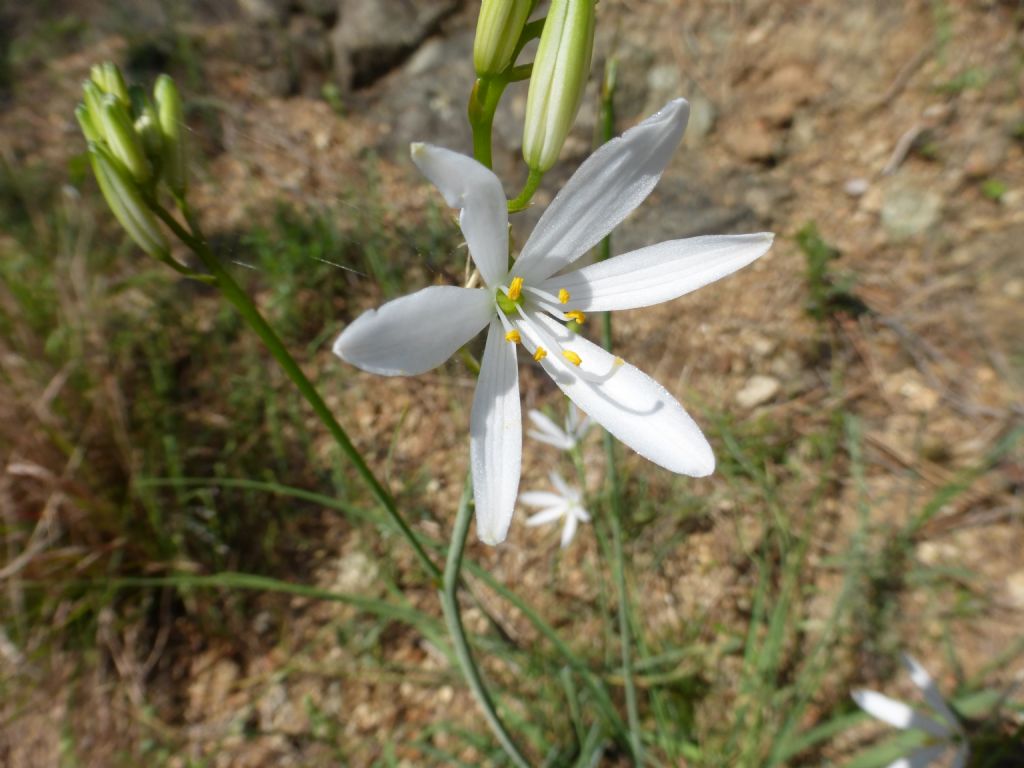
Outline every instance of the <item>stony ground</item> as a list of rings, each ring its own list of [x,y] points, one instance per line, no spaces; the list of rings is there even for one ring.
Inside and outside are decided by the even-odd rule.
[[[932,494],[983,462],[1021,421],[1024,371],[1024,143],[1024,42],[1019,5],[1011,2],[644,2],[601,0],[595,71],[612,55],[619,60],[621,128],[680,94],[694,109],[685,144],[654,194],[616,236],[617,250],[693,234],[769,230],[778,234],[771,253],[738,275],[677,302],[616,317],[617,347],[699,413],[726,412],[743,424],[763,423],[782,450],[818,428],[832,392],[822,360],[822,326],[807,314],[806,259],[794,236],[809,221],[842,256],[832,267],[865,311],[840,315],[830,327],[847,358],[844,397],[863,428],[863,481],[835,486],[816,529],[813,617],[826,618],[839,583],[828,562],[843,550],[862,513],[875,523],[906,522]],[[413,666],[437,684],[380,675],[340,649],[333,628],[353,615],[352,609],[296,598],[269,601],[237,642],[181,634],[172,664],[147,677],[131,637],[107,637],[110,660],[79,672],[71,651],[34,671],[39,689],[16,713],[3,708],[0,753],[11,767],[58,765],[62,732],[74,732],[81,765],[104,765],[147,731],[184,746],[175,766],[204,756],[217,766],[318,765],[333,759],[325,739],[306,738],[327,722],[340,722],[353,766],[380,759],[382,733],[398,741],[443,718],[480,727],[467,694],[428,645],[410,631],[386,638],[377,651],[398,669]],[[282,11],[275,3],[247,3],[246,22],[214,16],[182,22],[197,47],[220,121],[220,144],[207,150],[195,204],[212,232],[238,229],[282,199],[352,204],[352,215],[417,221],[434,198],[405,155],[411,139],[468,149],[464,111],[475,8],[435,2],[402,52],[366,68],[333,15]],[[944,670],[940,639],[955,646],[967,677],[1024,634],[1024,531],[1020,495],[1024,466],[1019,449],[1003,455],[978,482],[929,519],[912,555],[922,563],[958,570],[986,608],[958,621],[931,592],[908,591],[900,604],[894,636]],[[324,350],[305,361],[372,461],[387,459],[393,484],[426,474],[428,492],[417,500],[440,522],[449,519],[464,476],[470,380],[457,371],[384,381],[344,368]],[[632,544],[639,609],[652,636],[671,631],[702,615],[710,648],[715,624],[739,625],[748,611],[751,574],[742,564],[763,533],[742,492],[712,478],[687,486],[708,499],[696,529],[665,552],[659,522],[645,526]],[[8,165],[62,164],[78,149],[71,112],[89,63],[124,52],[126,39],[112,35],[48,61],[16,86],[0,118],[0,148]],[[593,571],[601,567],[597,545],[587,537],[556,562],[550,533],[514,525],[507,547],[470,550],[497,578],[536,598],[546,616],[562,617],[597,600]],[[379,595],[374,546],[324,512],[313,572],[319,586]],[[520,224],[524,233],[590,145],[596,114],[591,93],[560,165]],[[526,91],[513,89],[499,118],[497,169],[515,190],[514,162]],[[797,515],[815,489],[813,459],[796,452],[777,488]],[[388,207],[371,211],[350,200],[371,153]],[[557,402],[549,382],[523,365],[525,406]],[[372,286],[358,279],[339,325],[381,299]],[[541,482],[551,457],[538,450],[524,458],[524,487]],[[729,659],[712,653],[711,685],[729,686]],[[664,490],[661,473],[630,459],[628,471]],[[527,643],[533,638],[524,621],[509,616],[507,630]],[[854,650],[834,664],[847,671],[867,664]],[[413,572],[411,558],[402,550],[391,572]],[[435,595],[424,589],[409,598],[431,611]],[[333,106],[320,89],[344,75]],[[1000,679],[1022,679],[1020,659]],[[869,664],[863,681],[878,683]]]

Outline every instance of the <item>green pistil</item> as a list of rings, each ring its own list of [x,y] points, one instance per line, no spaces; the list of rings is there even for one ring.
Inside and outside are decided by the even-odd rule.
[[[513,316],[518,316],[518,307],[522,305],[523,299],[522,294],[518,299],[514,300],[510,299],[500,287],[496,292],[496,301],[498,306],[506,315]]]

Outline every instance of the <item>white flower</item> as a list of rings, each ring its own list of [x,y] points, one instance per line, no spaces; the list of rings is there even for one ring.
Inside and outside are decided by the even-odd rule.
[[[591,426],[590,418],[585,415],[581,416],[579,409],[570,401],[566,413],[564,430],[555,424],[548,416],[536,409],[531,409],[528,413],[528,417],[536,428],[528,431],[527,435],[538,441],[555,447],[564,451],[571,451],[583,438],[589,430]]]
[[[583,505],[580,490],[569,486],[557,472],[551,472],[548,477],[558,493],[543,491],[525,491],[518,497],[523,504],[542,510],[527,519],[526,526],[537,526],[554,522],[563,517],[565,518],[561,539],[561,547],[566,549],[574,537],[580,522],[589,522],[591,517]]]
[[[662,242],[565,274],[561,272],[604,237],[650,194],[682,136],[690,108],[680,98],[589,156],[546,210],[516,261],[509,267],[507,202],[499,178],[475,160],[442,148],[421,144],[412,145],[412,159],[452,206],[461,209],[460,226],[486,288],[434,286],[389,302],[358,317],[338,338],[333,349],[343,359],[367,371],[385,375],[415,375],[437,367],[486,326],[488,333],[470,419],[471,464],[478,536],[489,545],[504,541],[513,514],[521,468],[522,431],[516,349],[521,343],[570,399],[620,440],[646,458],[673,472],[704,477],[714,470],[713,452],[697,425],[664,388],[644,374],[566,327],[565,321],[583,322],[585,312],[636,308],[671,300],[734,272],[764,254],[772,244],[772,234],[700,237]]]
[[[906,653],[900,657],[913,682],[922,692],[927,702],[939,719],[920,713],[906,704],[874,691],[861,689],[852,692],[852,697],[859,707],[872,716],[896,728],[903,730],[911,729],[922,731],[931,737],[927,745],[890,764],[887,768],[924,768],[941,758],[951,748],[956,747],[952,768],[965,768],[969,754],[969,748],[964,730],[959,720],[941,695],[934,681],[918,662]]]

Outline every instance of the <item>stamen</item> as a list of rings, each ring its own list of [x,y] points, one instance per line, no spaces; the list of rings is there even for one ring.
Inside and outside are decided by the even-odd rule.
[[[558,299],[561,304],[566,304],[570,299],[570,293],[566,289],[562,288],[563,289],[559,289],[558,295]]]
[[[524,281],[523,277],[514,277],[511,282],[508,289],[507,295],[510,300],[514,302],[518,301],[521,295]]]
[[[582,361],[580,356],[576,353],[570,350],[563,350],[561,354],[575,366],[580,366]]]
[[[533,356],[535,361],[540,361],[546,357],[548,353],[542,346],[538,346]]]
[[[584,312],[577,310],[566,312],[565,311],[564,316],[568,319],[573,320],[581,325],[585,323],[585,316]]]
[[[509,331],[505,335],[505,340],[514,344],[521,342],[521,335],[519,331],[514,329]]]

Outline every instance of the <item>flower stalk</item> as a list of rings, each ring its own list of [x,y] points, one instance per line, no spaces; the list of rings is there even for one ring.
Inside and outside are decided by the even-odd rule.
[[[453,641],[453,645],[460,668],[486,721],[508,757],[517,768],[529,768],[529,762],[524,758],[499,717],[492,698],[474,661],[462,620],[457,595],[463,554],[470,525],[473,516],[470,502],[472,495],[471,483],[467,478],[459,505],[446,561],[440,598],[446,624]]]

